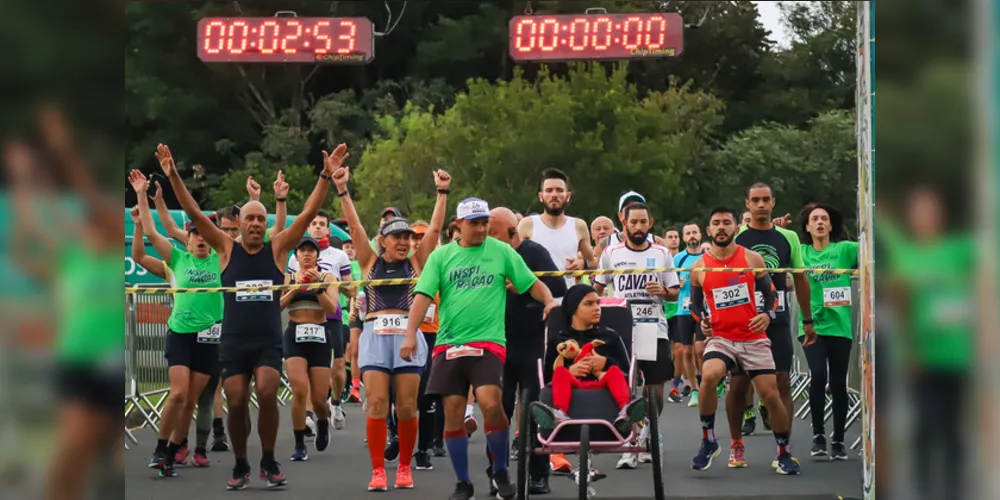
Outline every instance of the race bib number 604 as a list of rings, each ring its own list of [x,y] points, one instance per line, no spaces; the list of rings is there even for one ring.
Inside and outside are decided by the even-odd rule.
[[[851,291],[849,287],[832,287],[823,289],[823,299],[825,307],[844,306],[851,306]]]

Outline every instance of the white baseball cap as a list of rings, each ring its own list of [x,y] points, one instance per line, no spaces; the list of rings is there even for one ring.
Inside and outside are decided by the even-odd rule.
[[[471,220],[490,217],[490,210],[486,201],[478,198],[467,198],[459,203],[457,207],[457,220]]]
[[[618,211],[621,212],[625,206],[627,202],[632,201],[637,201],[641,203],[646,203],[645,197],[640,194],[634,191],[630,191],[620,196],[618,207]]]

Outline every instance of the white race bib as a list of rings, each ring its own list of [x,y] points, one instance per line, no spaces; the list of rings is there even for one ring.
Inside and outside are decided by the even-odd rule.
[[[476,348],[463,345],[451,347],[446,350],[446,359],[450,360],[462,357],[480,357],[484,354],[484,350],[480,348]]]
[[[659,318],[659,314],[656,314],[661,310],[656,304],[648,303],[631,303],[630,305],[634,322],[657,322]]]
[[[735,285],[724,287],[716,288],[712,290],[715,308],[718,309],[724,309],[744,305],[750,303],[749,290],[746,283],[739,283]]]
[[[777,297],[777,308],[776,312],[779,313],[785,312],[786,303],[785,299],[786,293],[785,291],[776,291]],[[755,300],[756,306],[759,312],[763,312],[764,307],[763,296],[762,292],[755,291]]]
[[[682,302],[682,309],[685,310],[690,310],[691,297],[685,297],[683,301]]]
[[[373,318],[373,330],[376,335],[400,335],[405,334],[408,320],[407,314],[384,314]]]
[[[436,304],[431,303],[428,308],[423,321],[428,323],[433,322],[434,317],[436,310]]]
[[[850,287],[832,287],[823,289],[823,299],[825,307],[846,306],[850,306],[852,300]]]
[[[219,344],[221,337],[221,324],[217,323],[211,327],[197,333],[197,342],[204,344]]]
[[[325,326],[314,324],[298,324],[295,329],[295,342],[300,343],[309,342],[322,343],[326,343],[326,333]]]
[[[236,291],[235,296],[237,302],[269,302],[273,301],[273,291],[269,290],[261,290],[257,291]],[[252,287],[268,287],[273,286],[272,280],[248,280],[246,281],[238,281],[234,284],[239,288]]]

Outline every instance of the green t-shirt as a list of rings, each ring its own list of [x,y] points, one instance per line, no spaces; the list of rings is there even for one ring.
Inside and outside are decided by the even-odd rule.
[[[520,294],[525,292],[538,280],[512,246],[488,236],[482,245],[469,248],[461,247],[457,241],[437,248],[430,254],[414,291],[432,298],[440,292],[439,315],[440,327],[437,338],[437,344],[455,346],[475,342],[492,342],[502,346],[506,345],[505,322],[506,295],[505,280],[509,279]]]
[[[60,323],[56,351],[59,361],[79,365],[93,365],[121,359],[125,348],[125,310],[122,292],[122,267],[120,254],[94,254],[85,245],[66,246],[58,257],[58,276],[57,291]]]
[[[964,236],[947,236],[933,243],[922,243],[911,241],[886,225],[882,230],[891,274],[905,287],[909,302],[907,307],[909,316],[905,318],[916,345],[912,346],[917,362],[925,367],[952,370],[967,370],[975,355],[974,331],[975,323],[973,280],[976,263],[976,243],[972,238]]]
[[[343,294],[339,294],[342,316],[342,322],[345,326],[349,324],[349,317],[350,313],[349,308],[349,299]],[[358,281],[362,279],[362,276],[360,264],[355,260],[351,260],[350,262],[352,281]]]
[[[194,334],[211,327],[222,320],[224,304],[223,293],[196,293],[194,294],[175,294],[174,299],[174,306],[167,323],[170,330],[179,334]],[[170,258],[171,286],[177,288],[202,288],[221,287],[221,268],[218,253],[212,249],[207,258],[201,259],[194,257],[190,252],[173,247]]]
[[[810,282],[810,299],[812,315],[817,334],[822,335],[849,338],[853,337],[851,290],[851,275],[817,274],[807,274]],[[824,250],[815,250],[812,245],[801,244],[801,252],[805,267],[811,269],[852,269],[858,267],[858,243],[851,241],[832,242]],[[804,328],[799,317],[799,336],[804,336]]]

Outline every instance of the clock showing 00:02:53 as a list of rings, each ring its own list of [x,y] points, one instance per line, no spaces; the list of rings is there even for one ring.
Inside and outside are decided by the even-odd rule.
[[[514,60],[535,61],[556,61],[610,59],[632,59],[673,57],[681,54],[683,50],[683,19],[678,13],[634,13],[628,14],[530,15],[513,17],[509,24],[509,53]]]
[[[205,18],[198,22],[197,53],[202,62],[257,63],[303,63],[366,64],[374,58],[374,35],[371,21],[363,17],[336,18],[275,17],[239,17],[235,18]]]

